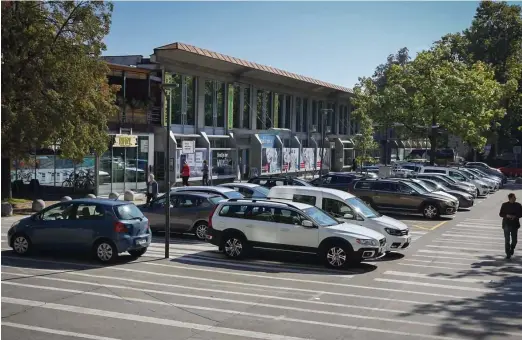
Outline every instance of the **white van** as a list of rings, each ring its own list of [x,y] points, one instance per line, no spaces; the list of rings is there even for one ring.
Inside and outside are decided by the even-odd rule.
[[[382,215],[374,210],[357,197],[349,193],[334,189],[314,187],[288,186],[277,186],[270,189],[267,198],[272,199],[286,200],[313,205],[325,211],[336,218],[351,223],[366,227],[385,235],[387,243],[387,251],[402,249],[407,248],[411,242],[408,226],[401,222],[392,218]]]

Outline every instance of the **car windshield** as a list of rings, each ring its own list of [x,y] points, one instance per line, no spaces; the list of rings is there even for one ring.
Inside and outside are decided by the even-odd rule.
[[[122,220],[130,220],[139,218],[143,218],[144,216],[143,214],[137,206],[133,204],[123,204],[125,205],[121,205],[115,206],[114,210],[117,217]]]
[[[209,201],[212,203],[216,205],[220,202],[226,199],[220,196],[214,196],[216,197],[211,197],[210,196]]]
[[[464,171],[459,171],[458,173],[465,177],[467,179],[472,179],[470,174],[469,174]]]
[[[313,219],[316,223],[323,227],[337,225],[339,224],[339,222],[331,217],[327,214],[321,210],[316,207],[311,207],[309,208],[303,209],[303,212]]]
[[[457,184],[457,181],[456,181],[452,178],[446,175],[442,175],[441,178],[445,179],[448,182],[453,184]]]
[[[253,189],[257,192],[258,192],[265,197],[267,197],[269,192],[269,189],[265,187],[260,186]]]
[[[229,199],[237,199],[244,198],[244,196],[240,193],[236,191],[232,190],[233,191],[224,192],[223,194]]]
[[[364,216],[366,218],[376,218],[382,216],[381,214],[374,210],[357,197],[353,197],[353,198],[346,199],[346,203],[360,214]]]
[[[430,182],[425,181],[421,181],[422,185],[430,191],[437,191],[439,188],[439,186],[434,184]]]
[[[421,194],[424,194],[430,191],[427,190],[422,186],[414,182],[407,182],[407,184],[417,192]]]

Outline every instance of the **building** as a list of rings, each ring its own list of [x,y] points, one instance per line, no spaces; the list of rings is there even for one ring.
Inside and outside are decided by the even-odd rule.
[[[207,160],[211,166],[213,180],[232,180],[240,176],[244,178],[259,174],[300,173],[318,170],[322,166],[339,171],[350,168],[354,155],[353,135],[357,134],[357,123],[351,119],[350,99],[353,94],[351,89],[210,51],[182,43],[173,43],[155,49],[150,59],[139,56],[109,56],[104,58],[110,63],[124,65],[128,71],[146,70],[160,76],[164,87],[162,95],[161,125],[154,125],[154,135],[148,137],[154,144],[154,157],[147,163],[160,181],[164,179],[165,169],[170,168],[172,178],[180,182],[180,166],[185,159],[191,167],[191,181],[201,181],[201,169],[203,160]],[[167,117],[169,112],[171,116],[170,144],[171,148],[169,168],[165,163]],[[181,148],[184,144],[188,147],[193,143],[194,150]],[[133,129],[132,134],[136,134],[138,130]],[[322,140],[323,132],[327,138]]]

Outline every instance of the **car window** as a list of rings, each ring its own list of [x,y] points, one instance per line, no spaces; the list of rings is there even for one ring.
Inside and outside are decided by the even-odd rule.
[[[323,198],[322,203],[322,209],[330,214],[335,217],[344,217],[345,214],[352,214],[355,218],[355,214],[351,207],[350,207],[345,203],[341,201],[333,199],[327,198]]]
[[[220,211],[219,216],[229,217],[236,218],[245,218],[247,213],[248,212],[250,207],[246,205],[224,205]]]
[[[175,207],[178,208],[192,208],[200,205],[201,204],[201,200],[196,197],[190,196],[179,195],[177,198]]]
[[[244,197],[241,193],[234,191],[230,191],[223,193],[227,198],[232,199],[237,199],[244,198]]]
[[[420,183],[412,182],[408,182],[408,184],[407,185],[414,189],[417,193],[418,192],[422,194],[424,194],[430,191]],[[401,184],[403,184],[402,182]]]
[[[128,220],[140,218],[140,219],[144,217],[144,216],[140,210],[133,204],[122,204],[124,205],[119,205],[115,207],[115,213],[118,218],[122,220]]]
[[[325,184],[331,184],[332,182],[332,176],[324,176],[322,179],[322,183]]]
[[[441,177],[443,178],[443,179],[450,183],[455,184],[458,182],[456,181],[452,178],[449,176],[445,175]]]
[[[255,188],[255,192],[257,192],[257,196],[267,197],[269,192],[269,189],[265,187],[260,186]]]
[[[408,193],[408,194],[414,191],[411,187],[403,183],[399,183],[397,188],[399,192],[404,193]],[[412,184],[414,183],[410,183],[408,184]]]
[[[213,205],[215,205],[224,200],[226,199],[220,196],[216,196],[214,197],[210,197],[209,200]]]
[[[57,206],[49,209],[43,212],[40,216],[41,216],[41,220],[47,221],[60,220],[64,220],[74,218],[73,213],[73,204],[71,203],[67,203],[65,204],[60,204]]]
[[[234,189],[244,196],[246,198],[251,198],[253,195],[253,191],[251,189],[245,188],[239,188],[235,187]]]
[[[315,206],[316,204],[316,198],[315,196],[303,195],[294,194],[292,200],[295,202],[303,203]]]
[[[371,190],[373,187],[373,185],[371,185],[375,183],[364,181],[359,181],[355,183],[354,187],[355,189],[366,190]]]
[[[394,183],[386,182],[376,182],[374,183],[373,184],[373,190],[379,191],[383,191],[390,192],[396,191],[394,187],[391,185]]]
[[[422,183],[425,187],[431,191],[436,191],[438,189],[437,185],[434,184],[428,181],[422,180]]]
[[[275,222],[274,212],[272,208],[268,207],[260,206],[254,206],[249,212],[246,216],[247,216],[247,218],[252,220],[264,222]]]
[[[349,176],[334,176],[333,180],[337,185],[337,183],[342,184],[348,184],[352,182],[354,178]]]
[[[424,172],[427,173],[436,173],[445,174],[446,172],[447,171],[440,169],[442,170],[436,169],[425,169]]]
[[[449,175],[450,177],[455,178],[461,181],[465,181],[466,179],[466,177],[461,174],[454,171],[449,171]]]
[[[374,218],[382,216],[381,214],[374,210],[357,197],[353,197],[346,200],[347,203],[354,209],[365,217],[368,218]]]
[[[96,220],[103,219],[105,215],[105,210],[102,206],[94,204],[79,204],[77,208],[76,213],[75,219],[84,220]]]
[[[323,227],[336,225],[340,223],[339,222],[323,211],[315,207],[311,207],[309,208],[303,209],[303,212],[317,223],[318,225]]]
[[[272,209],[274,216],[275,222],[279,223],[295,225],[302,225],[302,221],[305,219],[302,215],[295,211],[287,209],[273,208]]]

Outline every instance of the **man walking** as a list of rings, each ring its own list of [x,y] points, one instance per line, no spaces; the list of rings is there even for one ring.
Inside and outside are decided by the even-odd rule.
[[[510,193],[508,196],[508,202],[503,203],[500,210],[499,216],[503,218],[502,225],[504,231],[505,245],[506,259],[510,259],[513,254],[517,243],[518,231],[520,227],[519,219],[522,218],[522,205],[516,201],[516,197],[514,193]]]
[[[204,160],[203,163],[203,167],[202,171],[203,175],[202,179],[202,183],[204,186],[208,186],[209,171],[209,167],[206,160]]]
[[[152,200],[156,198],[158,194],[158,184],[155,180],[154,174],[150,174],[149,176],[149,180],[147,183],[147,196],[146,194],[147,199],[146,204],[150,206],[151,200]]]

